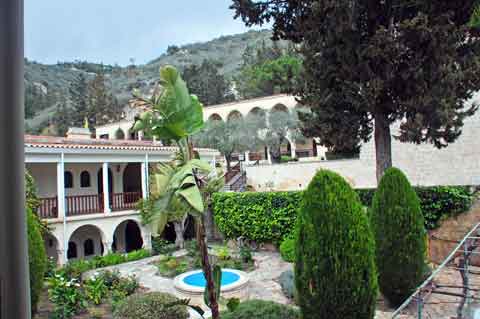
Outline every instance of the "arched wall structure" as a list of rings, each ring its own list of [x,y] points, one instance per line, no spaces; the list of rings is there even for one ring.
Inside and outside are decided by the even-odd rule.
[[[130,222],[135,224],[140,233],[142,244],[140,248],[151,249],[151,233],[148,227],[142,225],[141,218],[137,212],[132,210],[119,213],[113,212],[103,218],[99,218],[98,214],[94,214],[80,217],[74,220],[69,221],[64,233],[63,225],[61,222],[57,222],[49,224],[51,228],[51,238],[45,238],[45,246],[49,244],[48,239],[54,240],[56,245],[55,250],[53,247],[48,250],[49,255],[54,255],[56,250],[56,259],[61,266],[66,262],[65,256],[68,249],[68,242],[74,242],[77,250],[77,258],[84,258],[84,244],[87,239],[92,239],[94,242],[94,255],[104,255],[113,251],[115,233],[126,229],[126,225]],[[66,245],[64,239],[67,238]]]

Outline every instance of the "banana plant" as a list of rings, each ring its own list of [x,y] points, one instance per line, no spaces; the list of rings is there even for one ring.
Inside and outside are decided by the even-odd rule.
[[[208,256],[208,250],[205,238],[205,225],[204,221],[205,209],[204,199],[209,197],[208,193],[214,188],[218,186],[220,178],[216,175],[214,170],[207,162],[197,159],[189,138],[204,126],[202,105],[196,96],[190,95],[186,84],[181,78],[177,70],[171,66],[167,66],[160,69],[160,88],[149,98],[142,98],[138,92],[134,92],[137,104],[146,109],[135,123],[134,130],[142,130],[146,135],[154,136],[160,140],[167,140],[174,141],[179,148],[175,158],[169,163],[163,163],[159,164],[157,173],[152,176],[153,184],[153,191],[156,195],[152,204],[151,224],[153,229],[160,230],[166,222],[165,212],[171,212],[176,209],[182,212],[187,211],[197,219],[197,241],[201,255],[202,268],[207,282],[205,291],[208,296],[208,306],[211,310],[213,319],[219,319],[218,299],[220,292],[220,281],[214,279],[218,277],[218,271],[212,270]]]

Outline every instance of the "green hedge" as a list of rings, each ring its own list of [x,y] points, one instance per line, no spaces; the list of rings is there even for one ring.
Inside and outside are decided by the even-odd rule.
[[[242,236],[260,242],[271,242],[280,243],[286,235],[289,235],[294,225],[301,196],[301,192],[245,192],[243,193],[216,193],[213,197],[213,202],[215,221],[221,232],[228,238],[236,238]]]
[[[222,233],[228,238],[236,238],[242,236],[255,241],[280,243],[286,235],[290,234],[296,219],[301,196],[301,192],[246,192],[242,193],[215,193],[213,199],[213,206],[216,224]],[[426,228],[431,229],[438,227],[440,221],[444,218],[458,214],[469,209],[471,205],[473,196],[468,187],[460,186],[439,186],[437,187],[419,187],[415,189],[420,200]],[[356,191],[363,205],[370,207],[375,189],[357,189]]]

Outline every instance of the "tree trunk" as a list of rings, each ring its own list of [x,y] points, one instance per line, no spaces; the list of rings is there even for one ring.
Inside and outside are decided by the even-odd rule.
[[[215,294],[215,290],[212,272],[212,268],[210,264],[208,252],[208,248],[206,243],[204,214],[199,219],[198,217],[199,222],[197,224],[197,241],[198,245],[201,255],[202,268],[205,276],[208,288],[209,293],[210,307],[212,314],[212,319],[219,319],[219,309],[217,300]]]
[[[229,172],[231,168],[231,161],[230,156],[225,156],[226,164],[226,168],[228,173]]]
[[[181,221],[177,221],[173,223],[176,236],[175,243],[176,247],[183,249],[184,247],[184,225],[186,218],[185,218]]]
[[[390,127],[385,114],[379,113],[375,114],[375,126],[374,137],[375,141],[376,163],[376,170],[377,184],[379,183],[384,173],[388,168],[392,167],[392,161],[391,140]]]

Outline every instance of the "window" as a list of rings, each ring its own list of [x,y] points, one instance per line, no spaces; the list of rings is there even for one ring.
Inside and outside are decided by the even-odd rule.
[[[68,259],[77,258],[77,247],[75,243],[73,242],[69,242],[68,245],[67,257]]]
[[[84,243],[84,256],[89,256],[94,255],[94,243],[92,239],[86,239]]]
[[[64,174],[64,178],[65,188],[73,188],[73,175],[70,171],[66,171]]]
[[[80,176],[80,186],[83,188],[89,187],[91,186],[90,179],[90,175],[88,171],[83,171]]]
[[[99,136],[101,138],[99,139],[104,139],[108,140],[109,138],[109,134],[103,134]]]

